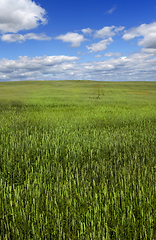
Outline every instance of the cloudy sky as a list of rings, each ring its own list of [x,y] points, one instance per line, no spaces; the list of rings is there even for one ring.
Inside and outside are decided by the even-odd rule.
[[[25,80],[57,80],[72,79],[116,81],[156,80],[156,1],[152,0],[134,0],[129,1],[121,0],[115,1],[111,0],[107,1],[103,0],[39,0],[0,0],[0,81]]]

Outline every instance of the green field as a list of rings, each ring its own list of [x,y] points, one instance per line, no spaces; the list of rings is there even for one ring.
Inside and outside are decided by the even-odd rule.
[[[78,81],[46,81],[0,82],[0,240],[5,239],[21,240],[25,239],[32,240],[44,239],[55,240],[99,240],[106,239],[131,240],[147,239],[152,240],[156,239],[156,112],[156,82],[110,82]]]

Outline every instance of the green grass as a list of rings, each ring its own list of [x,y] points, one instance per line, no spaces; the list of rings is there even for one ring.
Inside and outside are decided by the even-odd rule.
[[[0,239],[54,239],[91,240],[112,239],[129,240],[148,239],[152,240],[156,239],[156,129],[156,82],[105,82],[83,81],[31,81],[29,82],[0,82],[0,198]]]

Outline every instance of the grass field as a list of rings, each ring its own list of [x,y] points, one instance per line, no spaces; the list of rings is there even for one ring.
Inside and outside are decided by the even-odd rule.
[[[29,81],[25,82],[0,82],[0,89],[0,226],[0,239],[31,239],[35,240],[42,239],[101,240],[107,239],[130,240],[147,239],[152,240],[156,239],[156,110],[156,82],[105,82],[83,81]]]

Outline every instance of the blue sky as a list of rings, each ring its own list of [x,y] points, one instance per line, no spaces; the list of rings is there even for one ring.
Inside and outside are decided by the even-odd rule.
[[[80,1],[65,0],[34,0],[1,0],[0,9],[0,81],[25,80],[60,80],[73,79],[113,81],[125,81],[156,80],[156,2],[152,0],[148,1],[124,1],[78,0]]]

